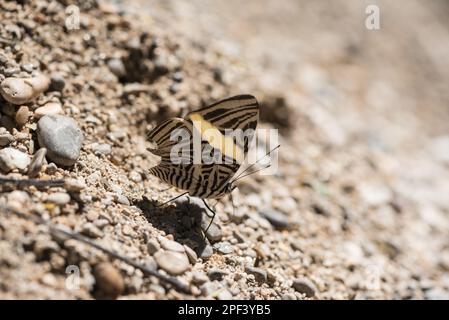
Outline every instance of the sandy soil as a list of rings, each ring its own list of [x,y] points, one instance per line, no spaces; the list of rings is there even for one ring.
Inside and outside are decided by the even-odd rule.
[[[381,30],[367,30],[365,25],[367,1],[248,1],[150,1],[136,0],[112,2],[79,1],[80,18],[79,29],[66,24],[73,12],[67,6],[78,1],[41,1],[21,3],[0,2],[0,87],[8,78],[33,79],[41,73],[51,82],[45,89],[24,102],[13,103],[5,92],[0,99],[1,148],[16,149],[30,159],[42,146],[38,138],[40,118],[50,109],[38,109],[50,102],[60,106],[57,112],[75,120],[84,138],[74,165],[62,165],[47,152],[46,158],[2,171],[7,177],[28,178],[30,165],[38,166],[37,179],[77,178],[81,191],[69,186],[48,188],[0,186],[0,298],[81,299],[101,298],[142,299],[214,298],[221,299],[449,299],[449,231],[449,108],[449,44],[448,5],[442,1],[377,1],[381,15]],[[145,132],[164,119],[180,115],[227,96],[247,92],[257,96],[261,104],[261,127],[280,129],[279,171],[274,175],[254,175],[243,180],[235,192],[237,211],[226,197],[216,205],[217,217],[205,240],[200,231],[205,209],[182,201],[158,209],[153,204],[179,194],[146,171],[158,161],[146,149]],[[51,223],[85,235],[100,244],[161,273],[175,277],[190,287],[190,295],[84,244],[50,234],[46,227],[7,212],[5,207],[48,219]]]

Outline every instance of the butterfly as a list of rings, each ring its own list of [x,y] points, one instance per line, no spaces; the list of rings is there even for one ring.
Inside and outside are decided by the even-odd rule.
[[[171,118],[157,126],[147,134],[149,141],[158,147],[147,149],[154,154],[161,157],[160,163],[156,166],[149,169],[149,172],[168,184],[179,189],[187,191],[167,202],[172,201],[187,194],[196,197],[201,198],[206,207],[212,212],[212,221],[216,214],[208,205],[205,199],[219,199],[233,191],[236,187],[234,183],[241,175],[234,179],[233,178],[243,162],[246,156],[257,127],[259,115],[259,103],[254,96],[246,94],[235,96],[221,100],[208,106],[189,113],[183,118]]]

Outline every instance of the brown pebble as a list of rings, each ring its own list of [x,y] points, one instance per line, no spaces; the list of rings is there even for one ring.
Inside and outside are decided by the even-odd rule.
[[[34,98],[34,93],[33,88],[29,85],[25,83],[24,79],[16,78],[7,78],[3,80],[0,86],[0,92],[4,99],[9,102],[13,104],[21,104],[26,103],[30,101]]]
[[[44,74],[39,74],[34,77],[30,78],[23,78],[11,77],[4,79],[0,85],[0,93],[4,99],[13,104],[19,105],[22,104],[27,103],[33,100],[42,93],[47,90],[50,83],[50,80]]]
[[[97,294],[97,298],[104,299],[115,299],[123,293],[125,286],[122,276],[118,270],[111,264],[107,262],[104,262],[97,265],[94,270],[94,275],[96,283]]]
[[[27,122],[31,115],[31,112],[30,112],[28,107],[26,106],[21,106],[18,110],[15,117],[16,122],[20,127],[27,123]]]

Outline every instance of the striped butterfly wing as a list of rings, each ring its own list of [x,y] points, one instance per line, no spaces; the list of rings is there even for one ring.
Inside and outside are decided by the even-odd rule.
[[[157,145],[157,148],[150,148],[149,151],[156,155],[161,157],[160,163],[156,166],[149,169],[150,173],[156,176],[165,182],[177,188],[186,190],[190,188],[194,169],[192,164],[193,158],[192,147],[192,137],[191,124],[183,119],[179,118],[173,118],[167,120],[150,131],[147,136],[150,142]],[[189,152],[181,152],[186,149]]]
[[[220,153],[221,157],[221,163],[206,164],[196,165],[194,171],[194,178],[196,182],[189,191],[190,194],[205,198],[214,198],[222,196],[230,179],[234,176],[243,162],[255,133],[257,125],[259,112],[259,105],[255,97],[251,95],[239,95],[219,101],[209,106],[190,113],[185,117],[192,122],[192,131],[196,131],[201,134],[202,140],[209,144],[209,149]]]
[[[255,130],[257,126],[259,114],[259,105],[256,98],[251,95],[240,95],[228,98],[215,103],[209,106],[190,113],[185,118],[195,123],[195,122],[202,123],[202,130],[213,128],[218,129],[223,135],[228,130],[236,131],[240,130],[247,134],[248,138],[243,141],[237,141],[238,145],[246,153],[248,149]]]
[[[181,189],[188,190],[190,195],[205,198],[218,198],[225,194],[225,190],[228,182],[235,174],[243,162],[256,129],[258,120],[259,106],[255,97],[250,95],[241,95],[222,100],[209,106],[190,113],[184,119],[174,118],[167,120],[148,133],[149,140],[157,145],[157,149],[149,149],[152,153],[161,157],[160,164],[150,169],[150,173],[158,177],[165,182]],[[218,153],[222,163],[194,163],[195,160],[203,161],[202,155],[207,148],[213,154]],[[194,149],[193,139],[196,135],[201,138],[200,159],[194,159]],[[172,156],[174,151],[183,150],[184,146],[187,153],[177,154],[178,163],[174,162]],[[180,133],[184,133],[184,140],[175,139]]]

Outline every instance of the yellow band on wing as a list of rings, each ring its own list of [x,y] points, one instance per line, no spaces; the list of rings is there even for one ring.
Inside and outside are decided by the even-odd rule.
[[[243,163],[244,157],[244,152],[241,147],[235,144],[232,136],[226,136],[221,133],[213,124],[205,120],[200,114],[194,113],[189,115],[190,120],[193,122],[194,128],[200,132],[202,139],[207,141],[214,148],[219,150],[224,155],[235,160],[239,164]]]

